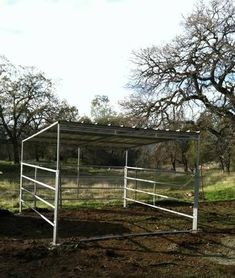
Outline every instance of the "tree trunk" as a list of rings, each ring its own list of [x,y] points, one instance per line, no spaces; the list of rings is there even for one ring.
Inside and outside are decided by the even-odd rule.
[[[172,170],[175,171],[176,171],[176,162],[175,155],[174,157],[171,153],[171,158]]]
[[[225,165],[227,173],[230,173],[230,168],[231,156],[229,153],[226,158]]]
[[[182,162],[184,166],[184,172],[188,172],[188,161],[185,155],[186,154],[182,154]]]
[[[8,161],[11,161],[12,159],[11,155],[11,151],[10,146],[11,146],[8,142],[6,146],[7,147]]]
[[[223,156],[219,156],[220,164],[221,164],[221,168],[224,173],[225,170],[224,160]]]
[[[15,164],[19,164],[20,160],[19,159],[19,149],[18,142],[16,138],[13,138],[12,140],[13,150],[14,162]]]

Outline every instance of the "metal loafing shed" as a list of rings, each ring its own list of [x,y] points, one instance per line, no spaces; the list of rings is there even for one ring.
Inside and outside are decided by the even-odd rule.
[[[53,227],[53,244],[58,243],[58,238],[57,234],[58,228],[59,199],[60,197],[60,150],[62,145],[69,145],[79,148],[83,146],[97,146],[123,149],[126,150],[124,171],[123,198],[123,204],[125,208],[128,201],[134,202],[180,215],[192,219],[192,230],[197,231],[198,213],[198,205],[200,178],[199,167],[199,158],[200,136],[199,132],[162,130],[155,129],[118,126],[107,125],[87,124],[76,122],[58,121],[46,127],[40,131],[27,138],[22,140],[21,155],[20,188],[20,212],[22,212],[22,204],[31,208]],[[193,211],[192,215],[181,213],[154,205],[128,198],[127,195],[128,190],[136,190],[128,187],[128,180],[133,180],[133,178],[128,176],[128,170],[135,169],[144,170],[144,168],[128,167],[128,149],[146,145],[149,145],[172,140],[193,140],[197,143],[196,154],[196,164],[194,176],[194,198]],[[24,162],[24,146],[27,141],[34,142],[44,142],[56,145],[56,168],[54,169],[28,163]],[[53,209],[53,221],[49,219],[37,210],[36,206],[29,206],[24,198],[24,192],[30,194],[34,199],[42,202]],[[49,202],[36,194],[36,185],[52,190],[54,198],[54,202]],[[48,172],[54,175],[54,182],[52,186],[37,180],[37,170]],[[32,182],[35,186],[34,190],[30,191],[24,187],[24,180]],[[27,171],[24,170],[28,167],[34,169],[35,173],[35,178],[27,176]],[[154,196],[167,197],[154,193],[146,192],[136,189],[137,192],[143,192]],[[148,180],[141,180],[150,183],[154,183],[154,181]]]

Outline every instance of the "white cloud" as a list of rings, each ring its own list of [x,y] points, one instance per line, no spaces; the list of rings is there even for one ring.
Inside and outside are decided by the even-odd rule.
[[[107,94],[111,100],[116,101],[123,98],[127,92],[123,87],[128,80],[130,65],[129,61],[132,50],[161,43],[175,36],[180,30],[179,23],[182,18],[181,15],[190,12],[193,6],[194,0],[110,0],[23,0],[7,1],[0,1],[0,28],[1,48],[0,53],[5,55],[14,62],[25,65],[33,65],[46,72],[49,77],[60,80],[57,93],[62,97],[67,98],[69,102],[78,106],[80,114],[89,113],[90,102],[95,94]]]

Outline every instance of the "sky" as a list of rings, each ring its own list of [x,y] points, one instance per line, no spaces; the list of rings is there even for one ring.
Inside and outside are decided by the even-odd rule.
[[[0,55],[4,55],[13,63],[28,66],[34,66],[45,73],[47,77],[55,81],[57,94],[61,99],[65,99],[71,104],[77,106],[80,116],[89,115],[90,111],[90,104],[95,95],[107,95],[116,110],[118,101],[128,97],[131,91],[126,88],[133,66],[131,62],[132,52],[141,48],[150,47],[154,45],[161,45],[172,39],[181,32],[181,23],[184,16],[190,13],[196,4],[196,0],[0,0]]]

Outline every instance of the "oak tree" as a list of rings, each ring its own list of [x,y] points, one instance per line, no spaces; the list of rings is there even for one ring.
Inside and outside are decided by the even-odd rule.
[[[205,110],[229,120],[235,127],[235,33],[235,7],[232,0],[213,0],[207,5],[200,1],[193,13],[184,19],[183,26],[184,32],[169,43],[159,47],[155,46],[139,50],[133,54],[134,70],[130,85],[135,91],[128,100],[123,103],[124,106],[130,114],[148,121],[151,120],[156,123],[171,121],[176,113],[183,110],[189,114],[191,108],[194,112]]]
[[[27,67],[17,66],[9,62],[7,59],[3,58],[0,67],[0,122],[4,128],[6,136],[13,147],[14,157],[14,162],[19,163],[19,146],[20,140],[28,134],[41,128],[46,123],[59,119],[64,119],[75,120],[78,114],[76,108],[68,105],[65,101],[61,102],[55,94],[53,89],[54,87],[53,82],[45,76],[45,74],[32,67]]]

